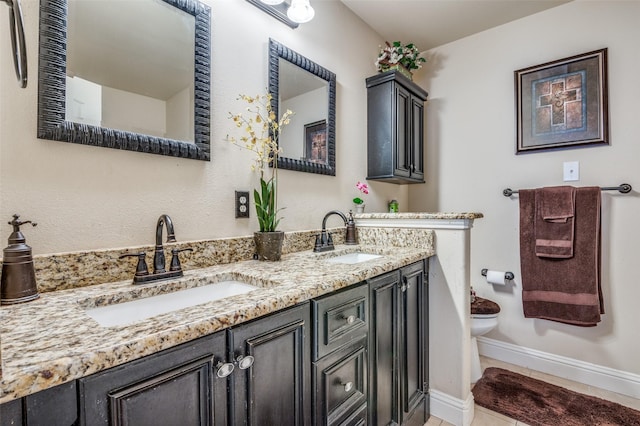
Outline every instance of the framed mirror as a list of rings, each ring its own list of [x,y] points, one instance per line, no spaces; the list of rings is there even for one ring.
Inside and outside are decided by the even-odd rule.
[[[210,7],[196,0],[140,0],[118,3],[116,7],[109,1],[69,0],[40,0],[40,15],[38,113],[38,138],[208,161],[210,157]]]
[[[335,74],[274,40],[269,39],[269,91],[272,95],[272,107],[277,117],[280,117],[279,110],[285,111],[289,109],[294,112],[290,124],[283,128],[278,142],[281,152],[278,158],[278,167],[284,169],[335,176],[335,122],[336,78]]]

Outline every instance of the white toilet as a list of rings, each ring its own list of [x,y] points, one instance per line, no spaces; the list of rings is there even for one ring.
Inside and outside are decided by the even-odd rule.
[[[471,351],[471,383],[475,383],[481,378],[482,374],[477,343],[477,337],[486,334],[497,326],[500,309],[499,305],[491,300],[475,297],[475,301],[471,302]]]

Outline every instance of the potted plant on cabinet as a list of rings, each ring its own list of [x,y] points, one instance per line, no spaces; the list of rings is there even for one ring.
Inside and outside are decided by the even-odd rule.
[[[393,43],[385,42],[386,46],[382,48],[375,63],[376,68],[379,72],[383,72],[395,69],[410,79],[412,79],[412,70],[421,68],[426,59],[420,56],[420,51],[412,42],[404,45],[399,41],[394,41]]]
[[[252,96],[240,95],[238,99],[243,100],[248,104],[246,108],[248,115],[230,113],[229,118],[246,133],[238,138],[227,135],[227,140],[235,145],[254,152],[256,156],[250,169],[260,173],[259,189],[254,189],[254,199],[260,232],[254,232],[254,238],[258,260],[276,261],[280,260],[281,256],[284,233],[277,230],[280,221],[277,200],[277,159],[279,152],[278,141],[282,128],[290,122],[290,118],[293,112],[288,109],[278,120],[272,107],[272,94]],[[270,174],[265,170],[270,168]]]

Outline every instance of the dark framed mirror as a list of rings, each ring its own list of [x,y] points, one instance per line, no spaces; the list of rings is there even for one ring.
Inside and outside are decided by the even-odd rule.
[[[289,109],[294,112],[290,124],[283,128],[278,143],[281,151],[278,160],[278,167],[282,169],[335,176],[335,134],[336,78],[335,74],[274,40],[269,39],[269,91],[272,95],[272,108],[278,118],[280,110],[285,111]]]
[[[108,1],[66,0],[40,0],[40,23],[38,89],[38,137],[44,139],[208,161],[210,156],[210,7],[196,0],[140,0],[118,3],[117,7]]]

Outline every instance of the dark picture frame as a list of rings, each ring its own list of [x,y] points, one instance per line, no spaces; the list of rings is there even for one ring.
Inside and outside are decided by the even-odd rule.
[[[514,71],[515,80],[516,126],[516,154],[563,149],[595,145],[609,145],[607,69],[607,48],[602,49]]]
[[[312,123],[304,124],[304,138],[305,142],[304,149],[304,160],[315,163],[326,164],[328,160],[328,150],[327,124],[326,120],[321,120]]]

